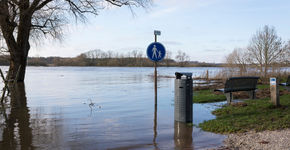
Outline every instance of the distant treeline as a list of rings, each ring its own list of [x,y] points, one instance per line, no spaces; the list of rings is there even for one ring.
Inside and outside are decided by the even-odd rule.
[[[125,55],[111,52],[113,51],[104,52],[100,50],[94,50],[83,53],[76,57],[71,58],[65,57],[66,58],[60,57],[28,57],[28,66],[111,66],[144,67],[149,67],[153,66],[153,62],[146,57],[139,51],[134,51],[130,52]],[[186,59],[180,58],[181,61],[177,61],[167,56],[165,59],[158,63],[158,66],[163,66],[172,67],[176,66],[185,67],[213,67],[222,66],[222,64],[202,63],[195,61],[190,61]],[[0,65],[9,65],[9,55],[2,55],[0,58]],[[177,59],[183,56],[176,56]]]

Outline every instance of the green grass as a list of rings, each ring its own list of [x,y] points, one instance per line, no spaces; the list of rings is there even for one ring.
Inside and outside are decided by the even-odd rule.
[[[199,91],[194,91],[193,94],[193,102],[196,103],[205,103],[214,102],[225,101],[226,99],[226,98],[223,94],[219,95],[216,94],[212,91],[214,90],[201,90]]]
[[[260,89],[270,89],[270,85],[268,84],[260,84],[262,85],[257,85],[257,88]],[[285,88],[283,86],[279,86],[279,89],[282,90]]]
[[[193,103],[207,103],[216,102],[225,101],[226,99],[226,97],[222,94],[218,95],[213,92],[213,90],[200,90],[198,91],[194,91],[193,98]],[[261,90],[265,89],[269,89],[271,87],[267,84],[262,84],[264,85],[257,85],[257,88]],[[285,88],[281,86],[280,85],[280,90],[282,90]]]
[[[216,102],[225,101],[226,99],[226,97],[222,94],[218,95],[213,92],[213,90],[200,90],[198,91],[194,91],[193,98],[193,103],[207,103]],[[260,89],[269,89],[269,85],[257,85],[257,88]],[[280,89],[283,89],[283,87],[280,87]]]
[[[212,120],[206,121],[198,125],[204,130],[217,133],[231,133],[244,132],[252,130],[256,131],[273,130],[281,129],[286,128],[290,128],[290,95],[289,94],[280,96],[280,103],[282,106],[277,108],[269,102],[269,98],[257,100],[248,100],[244,102],[248,105],[243,107],[241,106],[225,106],[212,112],[217,116],[216,119]]]
[[[269,89],[270,87],[270,85],[266,84],[260,84],[262,85],[257,85],[257,88],[260,89]]]

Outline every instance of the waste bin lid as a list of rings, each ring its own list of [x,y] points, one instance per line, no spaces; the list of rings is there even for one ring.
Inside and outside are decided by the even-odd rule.
[[[185,78],[191,78],[192,77],[192,73],[186,72],[175,72],[176,78],[177,79],[181,79],[181,75],[182,77],[183,75],[187,77]]]

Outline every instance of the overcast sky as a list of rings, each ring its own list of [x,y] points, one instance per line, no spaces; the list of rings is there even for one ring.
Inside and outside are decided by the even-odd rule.
[[[179,49],[187,53],[193,61],[215,62],[216,63],[224,61],[224,57],[237,47],[246,47],[252,35],[259,29],[266,25],[274,26],[278,34],[285,41],[290,39],[290,0],[154,0],[152,6],[147,9],[140,8],[134,9],[135,17],[127,7],[101,10],[98,16],[94,17],[88,17],[88,24],[71,24],[66,27],[64,38],[62,42],[48,40],[32,48],[30,52],[30,56],[50,56],[73,57],[89,50],[98,49],[105,51],[109,50],[124,53],[133,50],[140,50],[146,52],[147,47],[154,39],[153,31],[156,29],[161,31],[161,36],[158,37],[158,41],[162,43],[166,48],[166,50],[170,51],[175,55]]]

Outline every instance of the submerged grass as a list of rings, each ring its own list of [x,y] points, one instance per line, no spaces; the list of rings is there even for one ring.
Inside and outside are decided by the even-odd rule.
[[[193,102],[196,103],[202,103],[217,102],[224,101],[226,100],[226,96],[225,98],[224,94],[220,94],[218,95],[213,92],[213,90],[202,90],[198,91],[194,91],[193,98]]]
[[[206,121],[198,125],[204,130],[217,133],[231,133],[244,132],[252,130],[256,131],[273,130],[286,128],[290,128],[290,95],[289,94],[280,96],[280,101],[281,107],[276,107],[270,102],[270,98],[261,99],[257,100],[245,100],[246,105],[240,106],[225,106],[212,112],[217,116],[216,119],[212,120]]]

